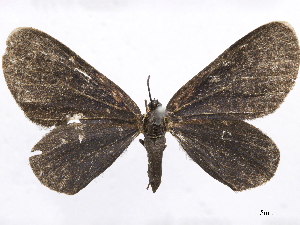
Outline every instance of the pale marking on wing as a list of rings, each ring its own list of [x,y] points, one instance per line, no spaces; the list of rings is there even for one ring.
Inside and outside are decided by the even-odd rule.
[[[67,122],[68,120],[67,124],[74,123],[81,123],[80,120],[81,119],[82,119],[84,115],[82,113],[76,114],[71,117],[70,116],[70,115],[65,116],[67,117]]]
[[[69,142],[63,138],[61,140],[62,145],[63,144],[67,144]]]
[[[78,138],[80,143],[81,143],[84,138],[84,135],[79,134]]]
[[[92,79],[91,77],[84,72],[80,70],[77,68],[75,68],[74,71],[78,71],[79,72],[89,79],[89,80]]]
[[[72,56],[68,59],[73,63],[75,63],[74,57]]]
[[[37,151],[31,152],[31,156],[29,157],[37,155],[41,155],[42,153],[43,152],[39,150],[35,150]]]
[[[224,138],[225,134],[227,134],[231,136],[231,133],[227,131],[223,131],[221,137],[222,140],[233,140],[231,138],[225,137]]]

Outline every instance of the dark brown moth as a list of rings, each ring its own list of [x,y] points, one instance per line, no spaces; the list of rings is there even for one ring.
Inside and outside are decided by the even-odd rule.
[[[212,177],[236,191],[257,187],[273,177],[279,163],[280,153],[274,142],[258,129],[242,120],[262,117],[273,112],[278,108],[293,86],[298,73],[299,63],[299,44],[293,28],[285,22],[271,22],[256,29],[235,43],[203,70],[182,87],[169,102],[164,113],[158,100],[150,100],[146,114],[142,115],[138,107],[124,91],[106,77],[97,71],[67,47],[47,34],[32,28],[19,28],[13,31],[8,38],[6,51],[3,57],[3,70],[8,87],[16,101],[29,119],[39,125],[46,127],[55,126],[53,130],[45,136],[33,147],[32,151],[41,150],[42,154],[30,157],[30,164],[34,173],[43,185],[61,193],[76,194],[109,167],[124,151],[138,134],[143,133],[145,138],[140,141],[147,150],[149,163],[148,168],[149,184],[155,193],[161,182],[161,163],[166,140],[165,133],[170,132],[179,142],[182,147],[193,160]],[[67,123],[73,118],[78,118],[80,123]]]

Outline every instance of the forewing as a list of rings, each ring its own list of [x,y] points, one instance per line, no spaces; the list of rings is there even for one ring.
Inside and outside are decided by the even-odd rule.
[[[42,151],[41,154],[30,157],[30,164],[34,173],[41,183],[46,186],[55,191],[71,195],[77,193],[108,168],[121,154],[129,145],[134,138],[139,134],[139,130],[135,124],[125,123],[115,123],[111,121],[89,120],[82,120],[81,123],[71,123],[67,125],[56,127],[39,142],[34,147],[31,151]]]
[[[280,152],[272,140],[255,127],[245,122],[238,120],[230,120],[226,121],[218,120],[194,120],[187,122],[183,122],[174,124],[170,132],[179,142],[182,147],[192,159],[205,171],[215,179],[228,186],[235,191],[241,191],[247,189],[256,187],[270,180],[274,175],[278,165],[280,157]]]
[[[6,51],[3,57],[3,70],[7,84],[13,96],[28,118],[38,124],[45,126],[50,126],[64,123],[69,117],[75,114],[80,114],[82,118],[96,119],[101,118],[122,119],[127,121],[136,119],[140,112],[137,106],[124,91],[111,81],[92,67],[67,47],[47,34],[32,28],[18,28],[13,31],[8,38]]]
[[[296,35],[292,27],[286,23],[280,22],[272,22],[256,29],[238,41],[229,48],[214,61],[186,84],[172,97],[167,106],[167,111],[174,116],[183,120],[196,119],[211,119],[215,118],[224,119],[252,119],[266,115],[276,110],[282,102],[293,86],[298,73],[299,63],[299,47]]]

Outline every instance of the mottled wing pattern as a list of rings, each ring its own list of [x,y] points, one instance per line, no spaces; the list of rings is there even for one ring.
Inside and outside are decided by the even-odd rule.
[[[238,41],[229,48],[207,67],[181,88],[172,98],[167,105],[168,121],[168,129],[192,159],[214,178],[236,191],[240,191],[258,186],[266,182],[275,174],[280,158],[280,153],[273,141],[258,129],[241,120],[261,117],[275,111],[292,88],[298,73],[299,63],[299,46],[297,38],[293,30],[288,24],[281,22],[272,22],[256,29]]]
[[[13,96],[28,118],[32,121],[43,126],[49,126],[62,124],[71,116],[75,114],[79,114],[86,119],[97,119],[101,118],[122,119],[128,121],[137,119],[141,113],[137,106],[124,91],[111,81],[92,67],[67,47],[47,34],[32,28],[18,28],[13,31],[8,38],[6,51],[3,57],[3,70],[7,84]]]
[[[75,194],[83,188],[112,164],[129,145],[134,138],[139,134],[140,110],[124,91],[111,81],[92,67],[67,47],[47,34],[32,28],[18,28],[11,33],[7,40],[7,47],[3,59],[3,70],[7,84],[14,98],[30,120],[42,126],[57,126],[39,142],[35,145],[32,151],[41,150],[42,154],[30,157],[30,164],[33,171],[42,184],[56,191],[68,194]],[[69,119],[76,115],[80,118],[80,123],[68,123]]]
[[[194,161],[205,171],[215,179],[230,187],[233,191],[241,191],[250,188],[256,187],[270,180],[276,171],[280,158],[280,154],[278,149],[272,140],[255,127],[245,122],[238,120],[233,120],[229,121],[223,120],[190,120],[192,121],[178,123],[174,124],[170,131],[190,157]]]
[[[129,145],[139,132],[135,124],[132,124],[112,121],[86,120],[81,120],[81,123],[71,123],[67,125],[56,127],[39,142],[34,147],[31,151],[42,151],[42,154],[37,155],[30,157],[30,164],[34,173],[41,183],[53,190],[63,193],[72,195],[77,193],[108,168],[120,155]]]
[[[172,97],[167,106],[167,110],[170,118],[175,120],[186,121],[192,119],[251,119],[264,116],[275,111],[283,101],[293,86],[298,73],[299,63],[299,46],[297,38],[293,30],[288,24],[281,22],[272,22],[256,29],[238,41],[229,48],[207,67],[187,83]]]

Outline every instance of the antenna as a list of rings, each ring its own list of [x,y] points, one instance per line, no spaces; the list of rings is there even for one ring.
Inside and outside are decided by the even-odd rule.
[[[150,94],[150,89],[149,84],[150,76],[149,74],[147,81],[148,90],[149,94],[150,101],[152,102],[151,93]]]

